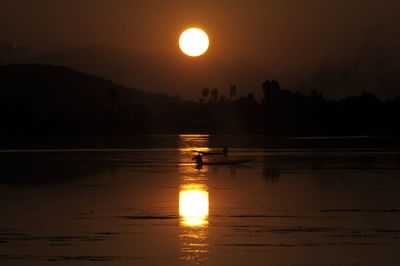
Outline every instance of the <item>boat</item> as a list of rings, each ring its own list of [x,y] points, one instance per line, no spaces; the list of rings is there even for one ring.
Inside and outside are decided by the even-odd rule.
[[[254,160],[250,159],[241,159],[239,160],[227,160],[219,161],[203,162],[200,164],[195,163],[195,164],[200,165],[237,165],[245,163],[252,161]]]

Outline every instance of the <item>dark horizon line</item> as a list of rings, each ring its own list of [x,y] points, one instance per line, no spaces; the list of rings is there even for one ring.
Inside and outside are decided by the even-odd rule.
[[[185,98],[177,94],[174,95],[167,92],[163,92],[155,91],[151,89],[146,89],[123,85],[117,81],[95,74],[84,71],[78,70],[74,67],[63,64],[33,63],[17,63],[8,63],[4,64],[0,63],[0,67],[15,66],[28,66],[49,67],[62,68],[74,71],[110,82],[114,83],[116,86],[121,87],[132,90],[136,90],[140,92],[157,95],[164,95],[169,97],[174,98],[178,97],[180,100],[188,102],[198,102],[201,97],[196,99]],[[310,88],[306,89],[310,95],[305,94],[299,89],[294,90],[292,89],[283,89],[283,91],[287,91],[293,94],[300,94],[303,96],[310,96],[315,90],[321,94],[323,99],[331,102],[335,102],[362,96],[364,94],[372,95],[378,99],[381,103],[389,102],[400,98],[400,93],[396,96],[386,98],[377,96],[375,93],[367,89],[363,90],[360,94],[349,95],[339,98],[329,98],[324,96],[322,91],[325,88]],[[262,99],[262,96],[256,96],[253,92],[247,91],[249,92],[236,96],[236,100],[241,97],[246,97],[251,93],[257,101],[261,103]],[[204,86],[202,90],[206,88],[211,89],[209,90],[216,89],[220,92],[219,96],[225,96],[228,100],[230,97],[224,94],[221,94],[221,88],[210,86]],[[262,84],[270,79],[265,79],[260,82],[260,88],[262,88]],[[231,88],[227,88],[228,92],[236,84],[231,84]],[[274,78],[272,81],[276,81]]]

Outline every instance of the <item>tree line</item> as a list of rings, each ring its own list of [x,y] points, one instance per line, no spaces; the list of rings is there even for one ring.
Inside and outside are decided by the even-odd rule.
[[[285,136],[374,135],[400,134],[400,98],[382,101],[372,94],[365,92],[358,96],[353,96],[338,100],[329,100],[324,98],[320,90],[314,89],[308,94],[282,89],[278,81],[266,80],[260,85],[261,98],[257,98],[251,93],[239,96],[237,87],[233,85],[229,88],[229,95],[225,96],[216,88],[204,88],[199,93],[200,99],[196,101],[182,99],[178,96],[172,97],[162,94],[149,93],[125,87],[108,80],[76,71],[65,67],[37,65],[9,65],[0,67],[0,85],[2,96],[0,100],[0,116],[2,128],[0,135],[19,135],[102,134],[170,134],[193,133],[226,134],[259,134]]]

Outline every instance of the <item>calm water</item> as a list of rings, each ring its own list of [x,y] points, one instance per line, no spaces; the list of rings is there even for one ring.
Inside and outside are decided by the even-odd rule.
[[[146,138],[153,144],[149,149],[142,142],[139,149],[3,150],[0,154],[0,265],[193,265],[400,265],[400,153],[395,149],[272,149],[259,148],[249,140],[231,148],[229,159],[248,159],[252,161],[239,165],[207,165],[200,169],[192,164],[193,149],[207,150],[211,147],[224,147],[207,136],[185,136],[174,137],[174,144],[166,145],[157,137]],[[205,160],[226,160],[222,155]]]

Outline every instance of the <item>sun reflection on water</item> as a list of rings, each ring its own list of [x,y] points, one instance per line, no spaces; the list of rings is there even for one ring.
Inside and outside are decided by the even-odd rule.
[[[202,186],[194,184],[196,185],[184,185],[180,191],[179,198],[179,214],[183,225],[192,226],[197,226],[204,225],[208,223],[209,206],[209,198],[208,191],[204,190]]]
[[[204,264],[208,260],[209,246],[208,240],[209,212],[209,205],[208,176],[208,167],[197,168],[192,164],[186,162],[191,160],[194,151],[208,151],[209,139],[209,135],[180,135],[180,148],[181,162],[179,167],[181,175],[179,197],[179,211],[181,231],[179,236],[181,240],[181,259],[191,264]]]

